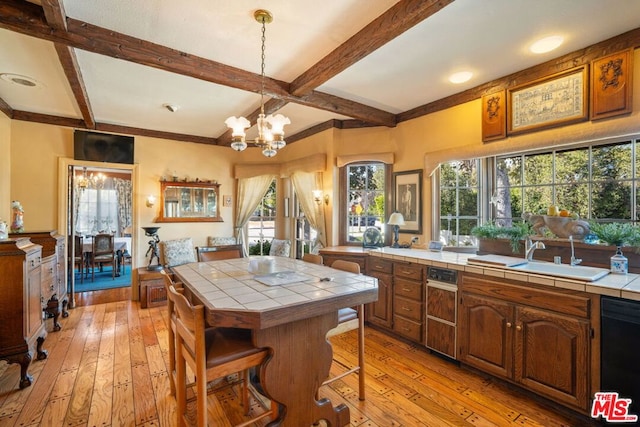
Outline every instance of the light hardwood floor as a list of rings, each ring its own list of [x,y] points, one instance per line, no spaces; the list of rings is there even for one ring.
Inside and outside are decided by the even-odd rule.
[[[18,389],[19,367],[0,362],[0,427],[17,426],[176,426],[174,398],[170,396],[167,372],[167,320],[165,307],[140,309],[138,302],[120,301],[81,306],[70,310],[70,316],[62,321],[62,331],[49,333],[44,346],[50,354],[46,360],[32,362],[30,370],[35,382],[23,390]],[[519,391],[511,386],[459,367],[421,349],[368,327],[366,334],[367,378],[367,401],[359,402],[357,395],[357,375],[351,375],[322,389],[320,395],[331,399],[334,404],[344,402],[351,408],[351,426],[387,427],[392,426],[584,426],[590,424],[589,420]],[[239,402],[237,385],[225,386],[223,382],[218,390],[210,394],[209,426],[226,427],[242,421],[242,409]],[[350,364],[357,362],[356,331],[332,338],[336,358]],[[258,412],[262,409],[254,399],[251,411]]]

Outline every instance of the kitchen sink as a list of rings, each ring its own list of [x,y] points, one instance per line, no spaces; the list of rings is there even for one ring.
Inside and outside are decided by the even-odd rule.
[[[571,279],[589,281],[595,281],[609,274],[609,270],[600,268],[585,266],[573,266],[565,264],[555,264],[553,263],[529,261],[527,263],[509,267],[506,269],[521,271],[529,273],[540,274]]]

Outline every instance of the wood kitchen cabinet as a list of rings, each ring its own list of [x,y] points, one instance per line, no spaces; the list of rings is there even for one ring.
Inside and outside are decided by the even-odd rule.
[[[425,298],[425,266],[418,264],[406,262],[394,261],[393,266],[393,331],[417,343],[424,344],[425,339],[424,334]]]
[[[462,362],[515,383],[557,402],[585,412],[589,410],[593,381],[591,367],[598,347],[597,310],[599,306],[597,296],[563,289],[545,289],[531,284],[485,277],[481,275],[465,273],[461,284],[459,315],[459,358]]]
[[[457,287],[455,286],[427,281],[426,320],[426,347],[456,359],[457,301]]]
[[[368,266],[367,275],[374,277],[378,280],[378,300],[367,305],[366,311],[367,315],[367,320],[371,323],[388,329],[392,329],[392,304],[393,262],[377,257],[371,257],[368,261]]]

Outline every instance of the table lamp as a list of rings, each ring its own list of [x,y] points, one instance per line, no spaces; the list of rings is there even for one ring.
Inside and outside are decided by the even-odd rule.
[[[389,225],[393,225],[394,237],[394,242],[391,247],[394,248],[398,248],[399,246],[398,242],[399,236],[399,225],[405,225],[404,217],[400,212],[395,212],[391,214],[387,223]]]

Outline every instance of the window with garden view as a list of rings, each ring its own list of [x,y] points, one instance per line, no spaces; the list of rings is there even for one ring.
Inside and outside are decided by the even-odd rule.
[[[387,171],[384,163],[360,163],[345,166],[346,180],[346,231],[346,241],[349,243],[362,242],[363,233],[367,227],[376,227],[384,234],[384,226],[386,218],[385,203],[387,188]]]
[[[542,153],[513,155],[496,158],[496,188],[490,202],[494,205],[496,224],[508,226],[515,221],[521,221],[523,213],[546,214],[550,205],[564,211],[562,215],[594,220],[614,220],[637,221],[639,204],[638,187],[640,183],[640,159],[638,155],[638,141],[618,143],[560,150]]]
[[[441,164],[439,172],[440,182],[440,241],[448,246],[477,246],[476,238],[471,235],[471,229],[479,224],[480,212],[480,193],[479,176],[480,162],[477,158],[472,160],[458,161]]]

